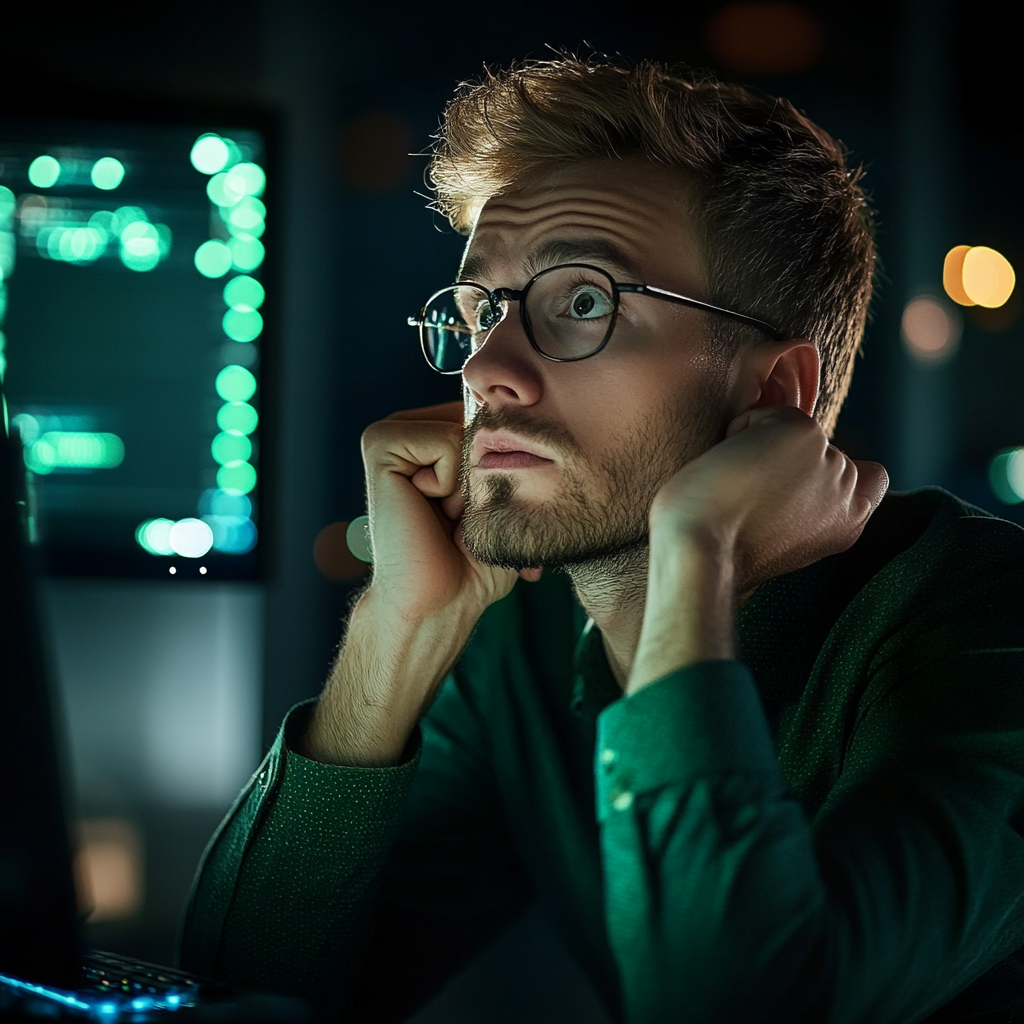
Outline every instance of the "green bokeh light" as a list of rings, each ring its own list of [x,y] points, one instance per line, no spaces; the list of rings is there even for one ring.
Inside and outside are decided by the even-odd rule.
[[[246,435],[250,434],[256,429],[258,422],[258,413],[254,407],[244,402],[228,402],[219,409],[217,416],[217,425],[223,431],[229,434]]]
[[[158,556],[169,556],[175,554],[170,544],[170,532],[175,523],[171,520],[163,518],[147,520],[140,524],[135,533],[136,539],[140,546],[150,554]]]
[[[39,251],[50,259],[72,263],[86,263],[98,259],[106,250],[108,237],[106,232],[90,225],[81,227],[59,227],[43,229],[38,235],[36,240]]]
[[[13,215],[16,204],[16,197],[13,191],[5,186],[0,185],[0,222],[5,221]]]
[[[213,176],[207,184],[207,194],[211,201],[219,207],[230,207],[237,203],[243,197],[243,193],[235,189],[230,175],[224,171]]]
[[[200,172],[206,174],[214,174],[224,169],[230,159],[230,151],[226,142],[219,136],[214,133],[205,133],[197,138],[191,150],[190,158],[193,165]]]
[[[92,168],[90,177],[93,184],[96,188],[107,191],[115,189],[122,183],[125,175],[125,168],[120,161],[112,157],[103,157],[96,161]]]
[[[32,161],[28,169],[28,177],[31,184],[38,188],[50,188],[58,181],[61,171],[61,166],[55,158],[49,155],[41,155]]]
[[[88,225],[100,232],[105,236],[110,236],[116,234],[114,227],[115,215],[112,211],[100,210],[91,215],[89,220]]]
[[[249,272],[258,268],[264,260],[264,246],[259,240],[249,235],[244,234],[233,237],[228,244],[230,248],[234,269],[244,272]]]
[[[149,218],[144,210],[137,206],[121,206],[112,214],[109,224],[110,233],[120,236],[129,225],[138,222],[148,223]]]
[[[240,195],[257,197],[263,194],[266,179],[264,170],[258,164],[247,162],[235,165],[229,172],[229,188]]]
[[[256,239],[261,238],[265,231],[266,226],[263,220],[249,227],[243,228],[239,227],[228,218],[226,225],[230,234],[235,237],[240,236],[249,239]]]
[[[11,425],[15,427],[18,431],[22,445],[27,447],[33,443],[38,437],[40,433],[40,426],[38,420],[30,414],[26,413],[20,413],[11,419]]]
[[[240,234],[250,233],[255,238],[263,233],[266,211],[265,206],[259,199],[252,197],[244,197],[230,209],[228,216],[228,223]]]
[[[125,449],[121,438],[111,433],[48,431],[26,448],[24,455],[26,466],[36,474],[47,474],[59,468],[85,469],[114,469],[124,461]]]
[[[245,435],[223,432],[217,435],[211,443],[211,452],[215,461],[222,465],[248,460],[252,453],[252,445],[250,439]]]
[[[1019,448],[1001,450],[991,461],[988,474],[990,486],[998,499],[1006,505],[1018,504],[1024,501],[1024,449]]]
[[[265,299],[265,291],[261,283],[249,276],[243,275],[232,278],[224,288],[223,297],[226,304],[233,309],[243,311],[249,311],[259,309]]]
[[[224,276],[232,267],[232,251],[226,243],[218,240],[210,240],[200,245],[196,251],[194,259],[195,265],[201,274],[208,278],[218,278]]]
[[[125,225],[120,233],[121,243],[120,255],[125,266],[136,271],[150,271],[157,265],[161,257],[161,237],[157,227],[146,221],[137,220]]]
[[[243,342],[250,342],[256,339],[262,331],[263,325],[262,315],[254,310],[247,310],[229,309],[224,315],[222,322],[223,329],[226,335],[234,341]]]
[[[216,378],[215,385],[218,394],[225,402],[245,402],[255,394],[256,388],[256,380],[253,374],[247,369],[234,363],[222,369]]]
[[[247,494],[255,487],[257,476],[255,469],[248,462],[236,462],[221,467],[217,473],[217,484],[219,488],[229,493],[238,495]]]

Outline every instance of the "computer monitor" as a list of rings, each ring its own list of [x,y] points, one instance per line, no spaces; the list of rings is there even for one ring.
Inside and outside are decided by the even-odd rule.
[[[253,580],[262,574],[266,524],[267,406],[265,391],[276,295],[268,269],[273,252],[272,121],[262,114],[171,112],[139,105],[127,116],[92,106],[87,110],[0,116],[0,360],[10,419],[24,446],[29,485],[31,540],[41,548],[43,566],[49,574]]]
[[[75,931],[76,898],[71,873],[71,851],[65,815],[59,740],[54,728],[53,701],[46,666],[32,576],[23,539],[24,472],[14,461],[22,455],[16,438],[8,439],[0,424],[0,608],[0,769],[6,782],[0,806],[0,975],[21,975],[59,986],[77,984],[79,951]]]

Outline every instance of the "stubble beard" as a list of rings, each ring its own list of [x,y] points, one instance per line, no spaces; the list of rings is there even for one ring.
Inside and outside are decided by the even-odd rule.
[[[482,563],[515,571],[542,566],[563,568],[574,578],[627,577],[646,573],[649,511],[657,491],[669,477],[721,438],[723,431],[721,390],[708,386],[674,406],[655,407],[644,420],[623,429],[604,452],[590,461],[567,429],[538,421],[517,409],[480,410],[466,430],[463,443],[460,481],[466,504],[462,520],[463,537],[468,550]],[[492,471],[471,481],[471,443],[478,429],[484,428],[513,430],[521,436],[544,442],[562,456],[562,478],[554,495],[538,503],[518,497],[519,481],[515,474]]]

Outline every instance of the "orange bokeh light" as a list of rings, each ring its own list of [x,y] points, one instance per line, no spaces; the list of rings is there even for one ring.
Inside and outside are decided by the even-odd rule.
[[[979,306],[994,310],[1005,305],[1013,293],[1015,286],[1015,273],[1011,264],[1001,253],[987,246],[958,245],[949,251],[945,257],[943,269],[943,283],[946,293],[957,303],[964,306]]]
[[[976,304],[965,292],[962,279],[964,259],[971,247],[967,245],[958,245],[949,251],[945,257],[943,269],[943,287],[949,297],[955,302],[964,306],[971,306]]]

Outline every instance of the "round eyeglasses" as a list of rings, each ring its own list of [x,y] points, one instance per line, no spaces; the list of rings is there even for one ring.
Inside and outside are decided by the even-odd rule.
[[[561,362],[577,361],[595,355],[606,346],[614,330],[621,293],[636,293],[681,304],[752,325],[776,341],[784,340],[785,335],[766,321],[649,285],[618,282],[606,271],[592,265],[571,263],[548,268],[534,276],[521,290],[502,288],[490,290],[474,282],[460,282],[432,294],[417,318],[409,317],[408,324],[418,327],[423,354],[432,368],[443,374],[459,374],[468,359],[485,343],[490,332],[508,316],[510,302],[518,302],[521,322],[530,344],[543,358]]]

